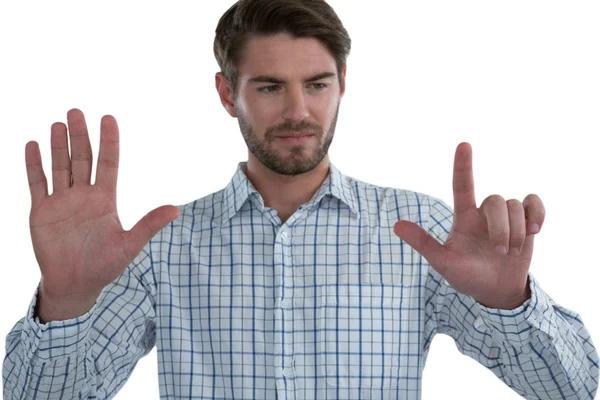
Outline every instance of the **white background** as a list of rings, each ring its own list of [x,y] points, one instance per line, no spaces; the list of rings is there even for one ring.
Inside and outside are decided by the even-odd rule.
[[[600,133],[600,3],[593,1],[564,2],[548,1],[424,1],[418,2],[330,0],[354,41],[347,71],[347,93],[343,99],[335,139],[330,149],[331,161],[347,175],[372,183],[427,193],[453,204],[451,183],[454,152],[459,142],[470,141],[474,154],[474,173],[478,206],[491,193],[521,200],[530,192],[540,195],[548,213],[541,233],[536,239],[532,271],[544,289],[561,305],[579,312],[596,342],[600,344],[598,234],[599,164],[597,140]],[[219,0],[208,2],[78,2],[74,1],[2,3],[0,7],[0,155],[2,227],[0,279],[0,354],[5,355],[4,338],[26,311],[40,276],[29,234],[30,197],[27,182],[24,151],[27,140],[39,142],[45,171],[50,179],[50,125],[56,121],[66,122],[66,111],[78,107],[86,116],[95,158],[98,154],[100,118],[107,113],[116,117],[121,133],[121,160],[118,185],[118,206],[124,229],[130,229],[147,211],[164,204],[184,204],[225,187],[239,162],[247,159],[247,151],[236,121],[223,109],[214,86],[214,74],[219,70],[212,51],[216,22],[234,1]],[[439,334],[433,342],[424,373],[423,399],[521,399],[484,367],[458,352],[451,338]],[[158,398],[157,349],[141,360],[117,399]]]

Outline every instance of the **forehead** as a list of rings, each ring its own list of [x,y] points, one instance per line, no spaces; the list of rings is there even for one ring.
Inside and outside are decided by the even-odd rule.
[[[269,74],[291,79],[308,77],[329,70],[337,73],[335,60],[325,45],[315,38],[296,38],[287,33],[281,33],[273,36],[254,36],[247,42],[243,57],[240,61],[238,73],[240,80],[245,81],[254,75]]]

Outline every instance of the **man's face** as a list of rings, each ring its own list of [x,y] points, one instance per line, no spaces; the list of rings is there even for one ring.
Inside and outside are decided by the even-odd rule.
[[[251,154],[267,168],[281,175],[297,175],[312,170],[324,159],[332,142],[343,90],[340,90],[335,60],[324,45],[314,38],[294,38],[290,35],[282,33],[271,37],[255,37],[249,41],[239,67],[238,82],[238,95],[234,102],[235,110],[244,139]],[[281,137],[302,132],[314,135],[292,140]]]

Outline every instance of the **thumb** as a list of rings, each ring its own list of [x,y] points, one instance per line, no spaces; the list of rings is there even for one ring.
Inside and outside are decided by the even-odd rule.
[[[434,269],[441,273],[440,268],[444,268],[446,261],[446,248],[439,243],[431,236],[419,225],[409,221],[402,220],[395,223],[394,228],[394,233],[412,247],[425,258]]]
[[[163,228],[168,224],[179,217],[180,211],[178,207],[169,205],[156,208],[148,213],[134,225],[128,233],[127,238],[124,245],[129,258],[134,259],[141,251],[146,244]]]

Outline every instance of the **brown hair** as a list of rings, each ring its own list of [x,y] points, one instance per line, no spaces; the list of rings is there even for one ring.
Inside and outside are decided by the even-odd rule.
[[[334,10],[325,0],[239,0],[225,12],[218,22],[214,44],[214,53],[221,70],[231,85],[235,99],[237,93],[238,67],[246,44],[252,35],[259,35],[268,36],[286,32],[295,37],[314,37],[326,46],[336,61],[338,77],[341,86],[341,73],[351,49],[351,39]]]

